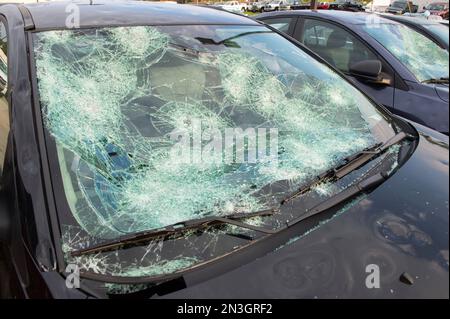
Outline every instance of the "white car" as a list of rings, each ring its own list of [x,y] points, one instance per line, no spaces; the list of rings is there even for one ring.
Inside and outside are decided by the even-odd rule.
[[[264,6],[266,5],[271,1],[267,1],[268,0],[264,1],[258,1],[251,3],[249,7],[249,11],[254,12],[263,12],[264,10]]]
[[[220,5],[217,5],[221,8],[227,11],[238,13],[245,12],[247,9],[247,4],[245,3],[241,3],[238,1],[229,1],[231,2],[226,2]]]
[[[264,6],[264,11],[274,11],[285,10],[289,10],[290,8],[290,4],[285,1],[274,1],[269,3]]]

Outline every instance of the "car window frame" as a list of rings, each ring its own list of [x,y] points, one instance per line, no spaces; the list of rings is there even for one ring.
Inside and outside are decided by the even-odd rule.
[[[370,52],[383,64],[383,68],[385,66],[385,62],[383,58],[370,46],[370,44],[365,41],[349,28],[342,24],[334,21],[316,17],[310,16],[303,16],[298,18],[300,20],[297,25],[298,32],[295,32],[295,35],[298,35],[301,43],[303,43],[303,39],[306,20],[315,20],[326,24],[330,24],[343,30],[355,38],[363,44],[369,52]],[[342,70],[339,70],[348,76],[350,74]],[[393,71],[393,67],[389,68]],[[388,74],[391,75],[393,78],[393,74]]]
[[[298,39],[302,39],[305,19],[311,19],[318,20],[322,22],[332,24],[346,31],[353,36],[358,40],[370,51],[375,55],[382,64],[383,70],[387,70],[388,75],[392,77],[392,82],[391,87],[395,89],[399,89],[405,91],[409,90],[407,85],[399,74],[391,64],[381,55],[373,48],[373,46],[364,39],[358,34],[346,26],[338,22],[313,16],[305,15],[300,15],[298,19],[293,35],[296,40],[303,44],[303,42]],[[351,75],[340,70],[338,70],[347,76],[351,76]]]
[[[289,27],[287,32],[285,33],[289,35],[289,36],[293,36],[295,30],[298,23],[299,17],[297,16],[285,14],[280,14],[282,15],[276,15],[265,17],[257,20],[261,21],[272,28],[276,29],[279,32],[283,33],[283,32],[277,29],[268,23],[269,20],[273,20],[287,18],[291,19],[293,20],[289,23]]]

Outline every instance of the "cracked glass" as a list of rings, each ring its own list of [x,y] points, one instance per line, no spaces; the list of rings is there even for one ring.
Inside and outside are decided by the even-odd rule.
[[[83,270],[116,276],[154,276],[173,273],[227,253],[247,243],[243,235],[256,236],[253,231],[230,225],[205,229],[200,235],[194,231],[185,233],[176,238],[154,239],[143,245],[115,251],[72,257],[71,251],[130,233],[158,228],[197,218],[252,212],[276,207],[281,199],[307,181],[340,162],[344,158],[392,136],[392,127],[368,99],[333,70],[319,62],[281,36],[262,26],[136,26],[38,32],[34,36],[34,53],[39,96],[44,125],[59,165],[60,183],[64,190],[66,211],[59,212],[63,247],[67,262],[77,263]],[[230,128],[243,130],[276,129],[276,156],[237,162],[237,141],[215,145],[231,148],[232,159],[227,161],[219,151],[214,158],[203,152],[200,161],[192,160],[195,147],[210,150],[214,134],[223,134]],[[179,141],[172,138],[172,132],[184,132],[194,123],[199,123],[200,141],[187,156],[173,151]],[[269,217],[251,217],[244,222],[276,228],[287,216],[276,219]],[[315,189],[320,198],[336,193],[336,187],[326,185]],[[250,149],[253,137],[247,134],[243,144]]]
[[[382,45],[396,58],[420,81],[425,81],[431,79],[449,78],[449,54],[447,50],[442,48],[432,40],[411,28],[400,24],[368,23],[362,27],[365,31]],[[448,37],[448,27],[447,29],[447,39]]]

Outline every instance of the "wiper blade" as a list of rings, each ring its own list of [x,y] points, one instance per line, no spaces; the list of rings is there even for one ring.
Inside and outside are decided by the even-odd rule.
[[[161,237],[165,238],[169,236],[180,234],[192,230],[223,224],[233,225],[238,227],[255,231],[267,234],[275,233],[275,230],[263,228],[245,223],[239,220],[253,217],[273,215],[278,209],[271,209],[250,213],[237,213],[220,217],[222,216],[214,216],[180,222],[172,225],[157,229],[130,234],[89,247],[71,252],[71,256],[79,256],[87,254],[104,252],[117,249],[125,246],[134,245],[149,241],[155,238]]]
[[[374,175],[362,180],[357,184],[349,187],[343,191],[322,202],[306,212],[306,213],[295,219],[286,222],[286,227],[290,227],[310,217],[326,211],[334,207],[343,202],[355,197],[359,194],[374,188],[382,183],[386,180],[387,176],[382,173],[378,173]]]
[[[313,187],[319,184],[336,180],[338,180],[367,163],[394,145],[407,138],[412,138],[402,131],[391,138],[383,144],[379,143],[362,151],[352,155],[344,159],[343,163],[326,171],[317,177],[308,184],[302,187],[292,194],[286,197],[280,204],[283,204],[309,191]]]
[[[436,78],[429,79],[422,81],[422,83],[437,84],[449,84],[449,77],[442,77],[438,79]]]

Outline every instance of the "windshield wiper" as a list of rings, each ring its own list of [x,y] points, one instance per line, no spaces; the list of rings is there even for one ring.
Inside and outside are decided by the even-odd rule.
[[[116,239],[110,240],[97,245],[71,252],[71,256],[80,256],[86,254],[103,252],[117,249],[124,246],[135,245],[143,242],[147,242],[155,238],[172,236],[192,230],[197,230],[201,228],[223,224],[233,225],[242,228],[268,234],[275,233],[275,230],[263,228],[245,223],[239,220],[260,216],[265,216],[274,214],[278,209],[267,210],[249,213],[238,213],[222,216],[214,216],[190,220],[170,225],[165,227],[147,231],[140,232],[122,236]]]
[[[433,78],[422,81],[422,83],[437,84],[449,84],[449,77],[442,77],[440,78]]]
[[[266,234],[274,234],[304,219],[328,209],[343,201],[348,199],[363,191],[376,186],[385,180],[385,176],[381,174],[376,174],[347,189],[314,207],[307,213],[296,219],[286,222],[286,226],[279,229],[268,229],[244,223],[239,220],[259,216],[266,216],[271,215],[278,211],[278,208],[258,212],[248,213],[239,213],[223,216],[214,216],[191,220],[178,223],[162,228],[127,235],[86,248],[71,252],[71,256],[78,256],[86,254],[103,252],[117,249],[126,246],[147,242],[155,238],[166,237],[183,233],[190,230],[196,230],[210,226],[214,226],[226,224],[232,225]],[[342,164],[325,172],[312,181],[307,185],[301,188],[283,200],[280,205],[284,204],[288,201],[308,191],[314,186],[327,181],[338,180],[356,169],[362,166],[394,145],[411,136],[401,131],[383,144],[379,143],[369,148],[348,157],[344,160]]]
[[[322,183],[338,180],[367,163],[394,145],[408,138],[412,137],[403,132],[400,132],[382,144],[380,143],[374,145],[362,151],[352,155],[343,160],[343,163],[326,171],[318,176],[307,184],[285,198],[280,204],[283,204],[311,190],[315,186]]]
[[[286,227],[284,228],[290,227],[310,217],[326,211],[336,206],[341,203],[350,199],[365,191],[372,189],[379,185],[385,181],[387,177],[384,173],[378,173],[374,175],[362,180],[358,184],[350,186],[341,192],[320,203],[307,211],[306,213],[292,220],[286,222]]]

